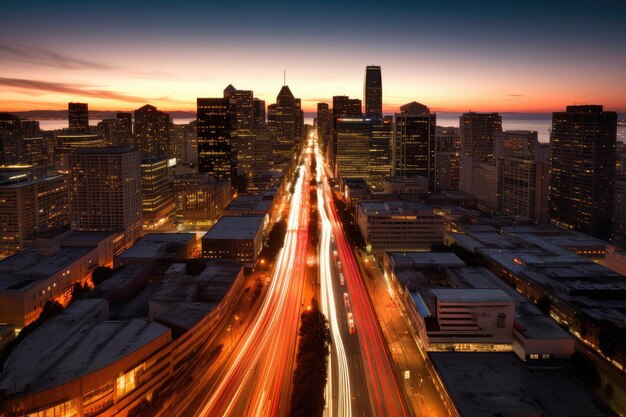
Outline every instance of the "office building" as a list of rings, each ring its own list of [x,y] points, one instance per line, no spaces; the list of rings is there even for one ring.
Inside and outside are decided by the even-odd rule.
[[[360,99],[351,99],[347,96],[333,96],[332,121],[332,133],[331,142],[329,145],[329,153],[331,166],[335,166],[337,150],[337,140],[336,136],[337,132],[337,123],[338,119],[351,118],[362,118],[363,115],[362,110],[362,103]]]
[[[235,100],[228,98],[197,98],[197,106],[198,168],[200,173],[205,173],[211,175],[219,180],[230,180],[231,184],[235,182],[237,173],[236,158],[232,134],[236,123]]]
[[[367,66],[365,73],[364,91],[365,113],[365,118],[382,118],[382,83],[381,70],[380,66]]]
[[[552,175],[550,181],[550,218],[553,223],[566,228],[581,231],[606,240],[611,236],[611,221],[614,197],[617,113],[609,111],[604,111],[602,105],[584,105],[580,106],[567,106],[566,111],[553,113],[551,138],[550,158]]]
[[[164,156],[154,156],[141,159],[141,186],[142,208],[142,216],[144,227],[149,228],[156,228],[164,225],[170,220],[174,213],[174,198],[172,185],[168,178],[168,159]]]
[[[170,140],[169,133],[171,122],[169,115],[159,110],[155,107],[151,105],[145,105],[135,111],[134,132],[135,148],[141,151],[143,156],[158,155],[168,155],[169,145]]]
[[[541,223],[548,221],[548,204],[549,164],[546,156],[540,151],[536,131],[505,131],[496,133],[494,143],[495,147],[494,151],[497,175],[497,211],[501,214],[529,219]]]
[[[471,112],[463,114],[460,118],[461,140],[462,151],[464,155],[470,155],[475,157],[482,161],[487,161],[493,159],[493,144],[495,132],[502,132],[502,117],[497,113],[480,113]]]
[[[231,185],[229,180],[217,180],[209,174],[190,174],[176,176],[173,183],[176,208],[176,217],[178,224],[187,227],[198,228],[202,228],[213,225],[220,217],[224,209],[231,200]]]
[[[8,113],[0,113],[0,164],[7,165],[18,164],[21,162],[20,157],[23,151],[23,136],[22,123],[18,117]]]
[[[70,130],[79,131],[89,130],[89,124],[88,103],[81,103],[69,102],[68,105],[68,116],[69,128]]]
[[[350,178],[354,178],[369,179],[370,149],[371,127],[371,122],[360,118],[342,118],[336,120],[336,154],[337,176],[343,179]]]
[[[284,85],[277,96],[276,103],[269,106],[268,111],[268,128],[273,137],[274,146],[273,151],[275,157],[285,159],[291,159],[296,148],[300,142],[302,134],[303,122],[303,114],[300,104],[300,99],[296,99],[287,85]]]
[[[202,237],[202,257],[209,259],[231,259],[251,267],[255,262],[262,249],[263,241],[263,235],[265,216],[254,216],[232,217],[225,216],[219,219],[217,223]]]
[[[104,147],[102,148],[80,149],[69,156],[70,194],[70,220],[72,229],[80,231],[102,231],[119,232],[123,234],[123,245],[128,247],[140,236],[142,228],[141,173],[141,154],[130,147]]]
[[[378,182],[388,176],[392,175],[393,169],[393,129],[394,125],[392,116],[384,116],[386,117],[372,119],[369,155],[369,175],[372,180]]]
[[[109,119],[105,119],[98,123],[97,127],[102,133],[108,146],[125,146],[133,144],[132,124],[131,113],[118,112],[116,118]]]
[[[254,127],[254,129],[260,129],[265,128],[267,123],[266,120],[266,106],[265,101],[254,97],[253,102]]]
[[[0,258],[10,255],[23,249],[25,240],[31,235],[51,230],[61,230],[69,225],[68,205],[69,201],[68,188],[68,178],[64,174],[36,179],[27,179],[23,181],[10,181],[0,185],[0,223],[2,227],[0,231]],[[14,176],[21,177],[19,173]]]
[[[317,134],[321,149],[325,155],[327,151],[331,133],[331,115],[328,103],[317,103],[317,116],[316,120]]]
[[[443,219],[435,213],[432,207],[409,201],[361,201],[357,206],[356,221],[366,245],[367,251],[381,257],[385,251],[428,250],[435,244],[443,243]]]
[[[436,127],[436,114],[430,112],[429,108],[417,102],[413,102],[401,106],[400,113],[394,114],[394,133],[393,176],[422,176],[428,179],[430,192],[434,191],[436,181],[435,177]]]
[[[493,161],[485,162],[478,158],[468,155],[460,155],[459,183],[459,190],[477,198],[478,206],[481,210],[491,213],[497,212],[498,201],[497,197],[498,177],[496,167]]]

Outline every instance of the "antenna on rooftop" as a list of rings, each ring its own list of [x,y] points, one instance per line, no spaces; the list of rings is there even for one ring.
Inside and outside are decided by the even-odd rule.
[[[287,85],[286,84],[286,70],[284,70],[284,77],[283,77],[284,79],[283,86]]]

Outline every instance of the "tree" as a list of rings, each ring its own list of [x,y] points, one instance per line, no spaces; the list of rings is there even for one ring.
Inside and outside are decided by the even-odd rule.
[[[99,285],[102,282],[107,279],[113,274],[113,270],[109,267],[99,266],[97,267],[96,267],[92,273],[92,278],[91,278],[94,285],[95,286]]]

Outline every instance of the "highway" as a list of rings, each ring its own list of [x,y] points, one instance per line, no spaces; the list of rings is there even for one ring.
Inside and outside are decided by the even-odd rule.
[[[309,200],[309,178],[306,160],[299,168],[299,174],[291,200],[291,204],[287,220],[287,232],[283,249],[279,253],[266,295],[257,314],[235,349],[227,358],[221,373],[210,391],[195,409],[194,416],[268,416],[285,415],[289,407],[289,392],[292,377],[300,314],[304,305],[307,264]],[[207,369],[207,378],[211,371]]]
[[[325,416],[334,417],[371,416],[367,395],[367,388],[364,377],[359,345],[355,335],[351,333],[348,319],[351,309],[349,298],[345,284],[342,285],[337,264],[335,259],[336,251],[333,244],[333,229],[324,204],[324,196],[322,188],[318,187],[317,192],[318,206],[321,228],[318,256],[319,261],[320,289],[320,304],[322,312],[327,317],[330,326],[332,343],[328,368],[328,381],[325,394],[326,402]],[[314,151],[317,164],[317,183],[322,182],[323,159],[316,145]]]
[[[372,415],[383,417],[395,417],[412,415],[407,407],[393,367],[369,296],[352,251],[344,231],[332,197],[332,191],[328,182],[324,163],[318,165],[318,171],[322,172],[321,183],[323,198],[318,201],[324,201],[337,246],[338,255],[346,282],[352,310],[355,330],[360,342],[363,365],[365,369],[365,376],[369,390],[369,401],[371,405]]]

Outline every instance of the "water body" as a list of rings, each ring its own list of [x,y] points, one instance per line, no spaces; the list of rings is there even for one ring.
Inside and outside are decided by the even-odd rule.
[[[549,142],[552,116],[550,113],[533,114],[517,113],[503,113],[503,130],[529,130],[538,132],[539,141],[545,143]],[[461,113],[437,112],[437,125],[458,127]],[[67,119],[56,119],[54,120],[40,120],[40,127],[44,130],[55,130],[69,127]],[[617,140],[626,143],[626,126],[618,126],[617,131]],[[173,119],[174,124],[186,124],[196,119],[194,118],[183,118],[179,119]],[[305,117],[305,123],[309,124],[313,123],[313,117]],[[91,119],[90,124],[95,126],[100,120]],[[626,115],[619,114],[618,119],[626,119]]]

